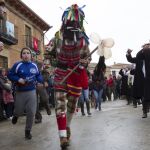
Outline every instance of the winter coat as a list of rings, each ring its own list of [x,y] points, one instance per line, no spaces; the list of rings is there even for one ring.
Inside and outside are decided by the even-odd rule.
[[[12,93],[12,87],[11,83],[8,83],[8,78],[4,76],[0,76],[0,99],[5,103],[3,104],[7,104],[15,101],[14,100]]]
[[[143,60],[139,58],[141,54],[142,51],[139,51],[136,56],[137,57],[132,57],[130,53],[130,55],[126,55],[127,60],[131,63],[137,64],[136,65],[135,69],[131,71],[131,74],[134,74],[133,89],[133,97],[137,99],[139,99],[143,97],[144,89],[144,75],[142,70],[143,66]]]
[[[16,62],[10,70],[8,74],[9,81],[10,79],[11,81],[16,83],[16,90],[19,91],[28,91],[35,90],[36,86],[36,82],[43,83],[43,79],[38,68],[36,64],[32,62],[28,62],[20,61],[18,62]],[[24,85],[21,84],[17,81],[21,78],[22,78],[26,81]]]
[[[122,76],[121,81],[121,95],[127,95],[128,93],[128,75],[125,74],[122,69],[119,71],[119,74]]]
[[[9,92],[10,90],[11,92],[11,87],[4,83],[6,83],[6,78],[2,76],[0,76],[0,101],[3,100],[3,90],[5,90]]]
[[[93,89],[99,92],[102,88],[103,90],[103,88],[105,81],[104,75],[103,72],[100,72],[100,75],[98,76],[95,74],[94,73],[92,77],[93,85]]]
[[[144,89],[143,87],[144,91],[144,99],[148,101],[150,101],[150,48],[146,48],[148,49],[142,49],[140,55],[139,53],[139,58],[140,62],[142,60],[144,63],[144,65],[142,69],[144,69],[143,73],[144,71]]]

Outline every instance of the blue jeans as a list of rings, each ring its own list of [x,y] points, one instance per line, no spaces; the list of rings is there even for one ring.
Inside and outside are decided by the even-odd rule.
[[[89,101],[89,89],[82,89],[82,93],[80,97],[79,96],[79,100],[81,103],[85,103],[83,102],[86,101],[84,102]]]
[[[102,89],[99,91],[93,90],[96,102],[96,103],[95,109],[97,109],[98,106],[99,110],[101,109],[101,105],[102,99],[103,89]]]
[[[91,115],[90,110],[90,106],[89,93],[89,89],[82,89],[82,93],[80,97],[79,96],[79,100],[81,108],[81,112],[83,116],[85,115],[84,110],[84,102],[86,102],[87,114],[90,115]]]

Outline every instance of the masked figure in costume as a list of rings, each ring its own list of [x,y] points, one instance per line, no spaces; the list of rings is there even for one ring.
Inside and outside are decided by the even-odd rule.
[[[56,67],[55,69],[54,86],[55,90],[56,110],[56,115],[59,133],[60,141],[60,146],[63,148],[67,146],[68,146],[68,142],[70,138],[71,133],[70,128],[71,121],[75,110],[78,99],[81,94],[82,87],[86,87],[84,86],[87,85],[88,80],[86,72],[84,65],[88,64],[90,59],[83,59],[89,54],[89,50],[88,46],[89,44],[87,35],[85,33],[83,25],[84,15],[84,13],[80,7],[76,4],[74,4],[66,9],[63,14],[62,17],[62,25],[59,31],[55,33],[55,37],[51,40],[51,52],[55,58],[55,59],[57,63],[55,63]],[[80,61],[81,64],[62,84],[60,83],[64,78]]]

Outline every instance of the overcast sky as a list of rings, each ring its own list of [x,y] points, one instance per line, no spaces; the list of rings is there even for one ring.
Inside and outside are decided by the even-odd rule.
[[[88,36],[94,32],[98,34],[102,39],[110,37],[114,39],[115,43],[114,47],[112,49],[112,56],[110,59],[106,60],[106,64],[109,65],[113,64],[114,62],[119,63],[127,63],[125,55],[128,48],[133,49],[133,57],[138,52],[143,44],[149,42],[150,38],[150,0],[21,0],[50,25],[54,27],[48,31],[46,35],[46,43],[53,37],[55,32],[60,29],[61,23],[61,17],[65,9],[71,5],[77,3],[81,8],[84,4],[86,6],[83,10],[85,14],[85,20],[84,24],[86,32]],[[92,58],[92,62],[97,62],[99,57],[95,52]],[[90,46],[91,50],[98,45],[92,44]]]

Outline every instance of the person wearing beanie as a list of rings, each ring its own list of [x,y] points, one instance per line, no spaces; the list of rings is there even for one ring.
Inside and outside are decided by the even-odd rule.
[[[8,74],[8,78],[14,83],[15,87],[15,99],[14,114],[12,120],[12,124],[16,124],[18,120],[18,117],[22,115],[24,112],[25,110],[26,114],[26,120],[25,133],[25,137],[26,139],[30,139],[32,138],[31,131],[34,118],[36,111],[37,100],[36,91],[36,86],[43,86],[43,79],[38,69],[37,65],[33,62],[31,61],[32,57],[32,53],[30,49],[25,47],[24,49],[23,47],[20,53],[20,57],[22,60],[15,63],[9,71]]]

